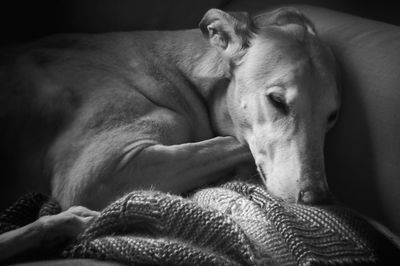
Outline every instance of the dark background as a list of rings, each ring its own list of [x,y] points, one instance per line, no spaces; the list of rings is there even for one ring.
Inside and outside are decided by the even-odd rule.
[[[200,0],[196,1],[180,0],[147,0],[143,1],[127,0],[39,0],[33,1],[7,0],[0,3],[0,41],[28,40],[50,34],[78,32],[90,33],[112,31],[121,31],[151,29],[177,29],[191,27],[196,27],[198,22],[202,18],[197,14],[203,14],[198,10],[210,7],[224,8],[234,2],[241,1],[223,0]],[[265,0],[265,6],[269,4],[293,4],[297,3],[317,5],[368,18],[398,25],[400,24],[400,17],[396,1],[363,1],[355,0],[351,1],[313,0],[292,1],[284,0],[277,1],[273,0]],[[253,0],[242,0],[248,3]]]

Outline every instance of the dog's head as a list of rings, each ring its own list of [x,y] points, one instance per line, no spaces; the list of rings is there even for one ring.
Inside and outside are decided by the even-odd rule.
[[[228,13],[215,9],[208,11],[200,23],[201,30],[226,63],[231,81],[227,93],[228,112],[231,119],[236,137],[240,140],[248,143],[260,174],[268,190],[289,202],[297,202],[309,204],[321,203],[330,197],[325,174],[323,146],[326,132],[332,127],[336,120],[339,106],[339,96],[334,59],[332,53],[319,39],[312,23],[296,9],[282,8],[252,20],[246,13]]]

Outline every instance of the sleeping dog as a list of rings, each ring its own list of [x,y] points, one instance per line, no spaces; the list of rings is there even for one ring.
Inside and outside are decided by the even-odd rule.
[[[3,162],[7,171],[6,160],[18,160],[18,167],[2,175],[4,179],[13,179],[21,185],[25,183],[51,183],[51,194],[65,209],[73,205],[80,205],[99,210],[114,199],[129,191],[139,188],[153,188],[174,193],[181,193],[218,179],[239,165],[255,164],[262,179],[270,192],[287,201],[311,204],[323,202],[329,195],[324,168],[323,146],[325,134],[335,121],[339,103],[333,55],[319,39],[311,22],[296,10],[285,8],[254,19],[243,13],[229,14],[217,9],[209,10],[200,23],[200,29],[168,32],[130,32],[93,35],[67,35],[53,36],[16,48],[14,54],[3,55],[0,77],[1,91],[1,126],[6,133],[2,140],[2,152],[10,155]]]
[[[251,18],[245,13],[228,13],[215,9],[209,10],[200,22],[200,30],[108,33],[96,35],[59,35],[46,38],[17,47],[3,54],[0,69],[1,128],[4,134],[1,139],[3,178],[7,184],[19,184],[20,191],[25,191],[24,184],[38,184],[42,187],[51,186],[51,194],[66,209],[74,205],[81,205],[97,211],[130,190],[151,188],[172,193],[183,193],[226,176],[236,168],[257,169],[260,177],[271,193],[289,202],[316,204],[330,200],[324,168],[323,146],[325,134],[334,124],[338,113],[339,101],[334,59],[329,49],[320,41],[312,23],[297,10],[284,8],[259,17]],[[2,186],[1,190],[10,190],[8,186]]]

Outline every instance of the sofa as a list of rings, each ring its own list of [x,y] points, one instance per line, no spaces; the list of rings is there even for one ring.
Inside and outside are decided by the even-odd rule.
[[[285,4],[295,5],[314,22],[322,39],[331,46],[337,59],[341,74],[342,100],[339,122],[327,135],[325,152],[328,181],[331,191],[338,201],[383,224],[395,233],[400,234],[400,195],[400,52],[400,27],[395,25],[345,13],[347,9],[345,1],[284,1]],[[175,0],[170,2],[150,0],[140,4],[135,1],[107,1],[68,1],[61,1],[66,8],[62,13],[59,8],[46,7],[56,12],[43,18],[26,33],[18,36],[11,32],[6,42],[34,38],[44,35],[62,32],[88,32],[92,33],[123,30],[162,29],[182,29],[195,27],[207,9],[213,7],[235,11],[247,11],[254,15],[275,7],[278,1],[245,1],[233,0],[181,1]],[[51,261],[49,265],[97,265],[97,260]],[[56,19],[52,27],[44,26],[40,33],[40,25],[45,25],[45,19]],[[36,262],[23,265],[43,265],[43,262]],[[118,265],[102,261],[100,265]],[[349,6],[348,10],[355,11]]]

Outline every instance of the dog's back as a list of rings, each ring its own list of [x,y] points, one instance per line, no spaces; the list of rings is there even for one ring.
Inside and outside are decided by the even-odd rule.
[[[0,117],[1,131],[0,144],[2,191],[0,200],[2,208],[10,204],[16,197],[29,191],[41,191],[49,193],[49,184],[55,170],[59,172],[67,168],[82,154],[87,143],[97,138],[99,142],[109,141],[101,137],[101,132],[115,131],[114,135],[123,140],[129,139],[134,140],[146,138],[161,138],[164,143],[178,143],[211,137],[206,111],[199,100],[192,100],[196,97],[190,90],[190,86],[171,64],[167,64],[160,56],[154,55],[159,52],[151,49],[148,43],[158,40],[158,33],[147,32],[141,33],[114,33],[98,35],[67,35],[53,36],[7,50],[3,49],[0,70]],[[200,129],[182,128],[173,135],[163,133],[165,123],[170,127],[178,127],[192,122],[190,118],[171,119],[170,113],[176,111],[196,119],[198,109],[203,119],[197,119]],[[129,135],[119,130],[120,126],[129,127]],[[56,177],[54,181],[58,183],[64,182]],[[191,105],[187,104],[190,97]]]

